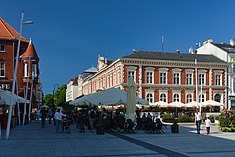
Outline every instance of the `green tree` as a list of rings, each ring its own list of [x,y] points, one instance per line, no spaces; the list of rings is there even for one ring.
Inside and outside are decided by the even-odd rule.
[[[54,94],[54,103],[58,106],[65,106],[66,104],[66,90],[67,86],[65,84],[61,86]]]
[[[48,94],[44,96],[44,104],[48,106],[52,106],[52,94]]]

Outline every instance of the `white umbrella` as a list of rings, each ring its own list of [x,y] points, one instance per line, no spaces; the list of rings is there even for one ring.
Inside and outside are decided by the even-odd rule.
[[[48,106],[44,104],[45,105],[39,106],[42,108],[49,108],[49,106]]]
[[[131,119],[133,122],[135,118],[134,112],[135,114],[136,106],[136,85],[134,81],[133,77],[129,77],[128,82],[127,98],[127,102],[126,111],[127,119]]]
[[[169,107],[169,104],[165,102],[161,101],[156,102],[152,103],[151,102],[150,106],[159,106],[160,108],[164,108]]]
[[[104,106],[102,105],[109,106],[115,106],[123,104],[127,104],[127,92],[118,88],[110,88],[108,89],[94,93],[87,95],[75,100],[73,100],[69,103],[72,105],[78,106],[85,105],[89,105]],[[136,98],[136,104],[143,105],[149,105],[149,102],[141,98],[137,97]]]
[[[185,104],[181,102],[173,102],[168,105],[174,107],[178,108],[185,107]]]
[[[11,102],[10,104],[12,93],[13,92],[2,90],[0,88],[0,105],[6,105],[4,104],[9,105],[11,104]],[[13,102],[12,104],[14,105],[18,102],[20,103],[24,103],[25,101],[25,99],[16,95],[17,94],[13,94]],[[27,101],[26,99],[26,103],[29,103],[28,99]]]
[[[202,102],[202,107],[211,106],[224,106],[224,104],[218,102],[213,100],[208,100],[204,102]]]
[[[190,102],[186,104],[185,105],[186,108],[191,108],[198,107],[197,104],[197,102],[195,101],[191,101],[193,102]]]

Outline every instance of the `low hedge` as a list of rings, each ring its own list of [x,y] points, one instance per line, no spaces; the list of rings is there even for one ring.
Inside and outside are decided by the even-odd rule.
[[[174,115],[168,114],[164,114],[162,118],[163,123],[164,122],[171,123],[175,122],[175,120],[176,120]]]
[[[178,122],[182,123],[187,122],[194,122],[194,117],[190,117],[186,115],[180,115],[178,118]]]

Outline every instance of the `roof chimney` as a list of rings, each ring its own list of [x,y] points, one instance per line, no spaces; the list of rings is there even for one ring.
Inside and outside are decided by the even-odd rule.
[[[230,40],[230,45],[235,46],[235,39],[233,38],[231,39]]]

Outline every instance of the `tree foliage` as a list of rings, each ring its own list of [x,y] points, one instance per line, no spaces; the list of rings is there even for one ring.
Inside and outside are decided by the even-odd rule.
[[[62,85],[61,87],[54,92],[54,104],[57,106],[65,106],[66,104],[66,90],[67,86],[66,85]],[[53,94],[48,94],[44,96],[44,104],[48,106],[54,107],[53,104]]]
[[[44,104],[48,106],[52,106],[52,94],[48,94],[44,96]]]

